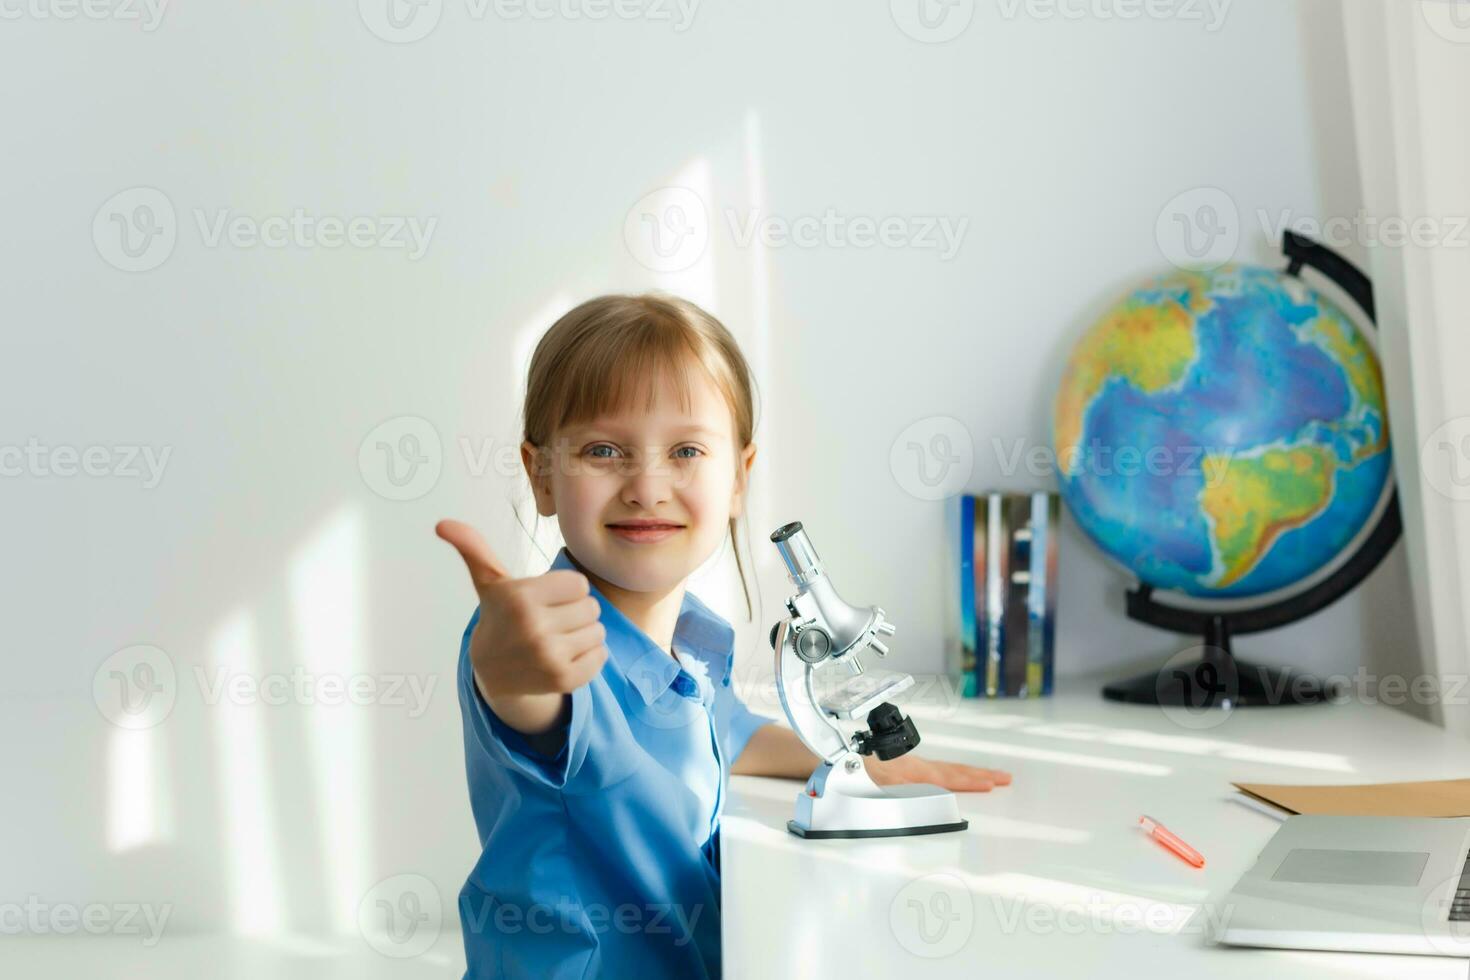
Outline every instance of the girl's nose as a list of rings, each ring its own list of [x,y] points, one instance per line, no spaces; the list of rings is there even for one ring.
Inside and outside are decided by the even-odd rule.
[[[650,510],[670,500],[673,481],[673,475],[668,466],[661,461],[655,460],[633,468],[626,476],[622,493],[622,500],[627,506]]]

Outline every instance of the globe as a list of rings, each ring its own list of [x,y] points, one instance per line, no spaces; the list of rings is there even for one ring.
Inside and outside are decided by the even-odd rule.
[[[1054,442],[1060,495],[1077,524],[1097,546],[1147,585],[1203,598],[1247,598],[1295,586],[1332,562],[1367,525],[1386,489],[1391,459],[1381,368],[1371,345],[1340,308],[1293,276],[1267,268],[1231,265],[1211,271],[1185,271],[1163,276],[1125,297],[1085,334],[1067,362],[1054,405]]]

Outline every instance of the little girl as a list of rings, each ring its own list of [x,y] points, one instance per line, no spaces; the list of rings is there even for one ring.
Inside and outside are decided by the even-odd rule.
[[[559,319],[539,342],[528,369],[521,454],[540,516],[556,516],[564,545],[544,575],[514,580],[473,527],[443,520],[435,531],[460,552],[480,600],[461,641],[459,685],[470,799],[483,850],[458,898],[470,978],[719,977],[721,965],[719,825],[729,773],[807,778],[820,761],[791,731],[749,711],[731,688],[734,630],[685,588],[688,577],[735,535],[754,457],[753,382],[745,359],[727,329],[696,305],[671,296],[611,296],[588,300]],[[908,756],[867,765],[876,783],[927,782],[959,790],[986,790],[1011,781],[1007,773]]]

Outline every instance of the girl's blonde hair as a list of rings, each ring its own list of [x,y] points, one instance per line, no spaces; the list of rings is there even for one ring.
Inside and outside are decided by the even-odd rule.
[[[732,334],[714,317],[692,302],[670,295],[652,293],[639,295],[605,295],[585,301],[558,319],[541,338],[529,363],[523,412],[525,440],[542,450],[549,447],[554,433],[563,427],[630,409],[641,388],[646,394],[645,409],[653,409],[661,376],[670,380],[686,413],[691,407],[689,376],[700,369],[722,393],[732,412],[736,458],[752,442],[755,425],[755,387],[749,366]],[[747,616],[751,615],[750,591],[737,544],[737,518],[730,518],[728,531],[747,605]]]

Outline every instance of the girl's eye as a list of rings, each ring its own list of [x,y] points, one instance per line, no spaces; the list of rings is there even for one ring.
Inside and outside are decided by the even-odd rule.
[[[588,448],[585,453],[592,458],[607,459],[614,458],[613,455],[601,454],[599,450],[607,450],[610,454],[616,452],[615,448],[607,444],[598,444]]]
[[[685,459],[693,459],[704,453],[697,446],[683,446],[675,451],[676,458]],[[689,455],[680,455],[688,451]]]

